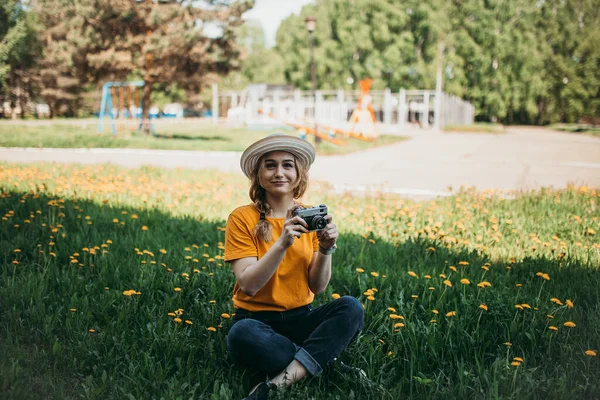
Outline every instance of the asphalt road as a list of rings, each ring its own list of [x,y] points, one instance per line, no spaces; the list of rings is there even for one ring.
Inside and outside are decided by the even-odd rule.
[[[318,156],[311,170],[311,179],[330,182],[338,191],[369,192],[381,191],[397,193],[414,198],[427,198],[448,195],[450,187],[456,190],[463,185],[480,189],[525,190],[541,187],[563,188],[569,184],[577,184],[600,188],[600,138],[556,132],[541,128],[513,127],[505,134],[497,135],[483,134],[441,133],[425,131],[410,134],[412,139],[387,146],[346,155],[332,156]],[[87,164],[109,163],[130,167],[152,165],[170,168],[213,169],[241,174],[239,167],[240,152],[215,152],[115,149],[34,149],[0,148],[0,160],[23,163],[46,161]]]

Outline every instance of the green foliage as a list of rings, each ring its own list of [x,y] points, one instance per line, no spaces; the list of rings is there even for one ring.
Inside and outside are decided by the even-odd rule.
[[[304,21],[308,15],[317,16],[317,28],[315,32],[315,53],[318,87],[324,89],[348,88],[347,80],[353,81],[355,89],[359,79],[370,77],[374,79],[374,89],[434,89],[439,46],[443,47],[444,90],[474,103],[478,120],[508,123],[546,123],[558,121],[567,122],[600,115],[600,88],[600,15],[595,1],[553,0],[523,3],[515,0],[500,0],[480,2],[464,1],[447,2],[438,0],[397,2],[392,0],[366,1],[320,0],[303,8],[300,16],[292,15],[283,21],[277,35],[276,48],[285,62],[286,81],[304,89],[310,89],[309,40]]]
[[[36,38],[37,30],[35,16],[26,10],[22,1],[14,0],[8,0],[0,4],[0,110],[5,100],[9,103],[11,107],[20,106],[24,115],[25,104],[30,100],[34,93],[34,83],[32,79],[32,70],[35,64],[35,59],[40,49],[40,45]]]

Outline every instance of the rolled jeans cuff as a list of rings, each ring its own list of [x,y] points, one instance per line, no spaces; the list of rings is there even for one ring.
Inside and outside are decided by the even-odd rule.
[[[294,357],[297,361],[301,363],[304,367],[312,376],[316,376],[320,375],[323,371],[322,367],[319,364],[303,347],[296,346],[297,351]]]

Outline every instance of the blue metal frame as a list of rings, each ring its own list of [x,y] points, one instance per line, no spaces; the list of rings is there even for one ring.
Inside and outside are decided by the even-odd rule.
[[[144,87],[144,81],[134,81],[130,82],[106,82],[103,86],[99,117],[98,133],[101,134],[103,130],[104,119],[107,107],[108,107],[108,114],[110,117],[113,136],[116,135],[116,129],[115,120],[113,112],[113,105],[110,87]],[[143,109],[143,96],[140,96],[140,108]],[[141,128],[143,111],[139,118],[140,120],[139,126]],[[154,133],[154,128],[151,123],[151,129]]]

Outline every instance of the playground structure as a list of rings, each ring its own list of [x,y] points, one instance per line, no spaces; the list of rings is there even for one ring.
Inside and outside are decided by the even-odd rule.
[[[99,114],[98,133],[101,134],[103,130],[104,120],[107,113],[110,119],[113,136],[117,134],[116,117],[120,121],[121,125],[127,120],[135,122],[133,126],[131,126],[131,130],[137,129],[141,126],[142,110],[142,100],[141,91],[144,85],[144,81],[133,81],[131,82],[107,82],[103,85],[101,102]],[[113,97],[116,101],[113,105]]]
[[[358,100],[357,105],[350,117],[350,128],[346,130],[333,126],[324,125],[309,121],[305,117],[301,123],[285,120],[281,122],[296,129],[304,135],[309,134],[314,136],[322,140],[338,145],[346,145],[345,139],[351,138],[369,142],[377,140],[378,134],[375,127],[375,121],[374,114],[369,93],[372,83],[370,78],[359,81],[361,89],[361,94]],[[258,109],[259,113],[275,120],[278,118],[272,113]],[[344,138],[340,140],[339,136]],[[327,131],[327,134],[322,133]]]
[[[347,91],[341,90],[329,91],[319,90],[313,95],[313,91],[301,91],[288,86],[259,84],[249,86],[245,91],[230,91],[219,93],[217,84],[213,85],[212,118],[215,123],[220,120],[220,116],[225,116],[228,126],[246,126],[252,129],[276,128],[286,124],[309,134],[317,125],[319,134],[337,138],[359,138],[363,140],[375,140],[379,134],[404,135],[407,131],[416,132],[424,132],[441,129],[448,125],[471,125],[474,121],[474,109],[473,105],[454,96],[432,90],[409,90],[401,89],[395,94],[390,89],[370,91],[372,80],[359,81],[361,91]]]

